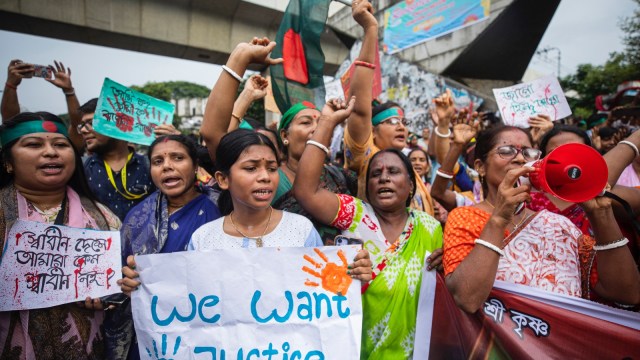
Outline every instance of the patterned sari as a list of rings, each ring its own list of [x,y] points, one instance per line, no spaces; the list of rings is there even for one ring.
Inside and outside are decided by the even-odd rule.
[[[199,186],[198,191],[202,193],[192,200],[182,208],[169,215],[167,198],[159,191],[154,192],[130,210],[125,219],[121,231],[123,264],[129,255],[137,255],[186,251],[191,235],[201,226],[220,217],[220,213],[216,205],[219,193],[207,186]],[[104,328],[106,339],[106,353],[108,359],[125,359],[130,352],[138,356],[137,351],[130,301],[126,301],[122,306],[108,312],[105,319]]]
[[[332,225],[343,229],[343,235],[363,239],[365,248],[369,249],[374,266],[373,279],[363,295],[363,326],[361,359],[412,359],[421,276],[427,254],[442,246],[442,230],[439,222],[426,213],[411,209],[407,209],[409,215],[403,231],[398,238],[390,242],[385,239],[373,208],[365,202],[347,195],[338,195],[340,202],[340,209]]]
[[[510,234],[505,232],[504,249],[505,256],[500,258],[496,274],[497,280],[535,287],[544,290],[561,294],[589,299],[591,287],[597,282],[597,272],[595,266],[594,239],[584,234],[566,217],[544,210],[530,216],[517,230]],[[445,230],[445,243],[443,260],[445,276],[453,272],[472,250],[491,214],[476,207],[455,208],[450,214]]]

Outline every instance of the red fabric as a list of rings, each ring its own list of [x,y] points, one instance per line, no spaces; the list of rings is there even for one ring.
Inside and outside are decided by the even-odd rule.
[[[295,32],[293,29],[289,29],[284,35],[284,40],[282,53],[284,61],[283,63],[284,73],[285,77],[289,80],[297,82],[305,85],[309,83],[309,79],[308,70],[303,43],[300,34]]]
[[[519,293],[511,293],[495,288],[491,292],[486,302],[479,311],[473,314],[468,314],[459,309],[447,289],[443,278],[438,274],[435,296],[435,305],[432,316],[433,327],[430,342],[430,359],[526,359],[530,358],[605,359],[639,358],[640,354],[640,331],[596,317],[588,308],[589,302],[584,300],[568,309],[564,309],[549,302],[531,299]],[[538,319],[546,324],[546,328],[539,327],[534,324],[524,323],[519,327],[517,312]],[[503,305],[503,311],[494,305]],[[417,342],[427,340],[415,338]]]

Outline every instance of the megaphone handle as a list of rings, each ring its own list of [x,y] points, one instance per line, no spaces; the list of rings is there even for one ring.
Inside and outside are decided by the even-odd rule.
[[[617,195],[613,193],[608,191],[604,191],[603,196],[610,198],[617,201],[622,205],[630,219],[634,227],[635,232],[640,235],[640,223],[636,220],[636,216],[633,210],[627,201]]]

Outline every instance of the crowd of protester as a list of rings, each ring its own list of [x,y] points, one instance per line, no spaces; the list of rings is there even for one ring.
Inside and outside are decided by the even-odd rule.
[[[480,309],[497,279],[637,311],[640,303],[640,236],[635,215],[640,208],[640,134],[633,119],[615,117],[615,111],[579,122],[569,118],[554,122],[546,115],[532,116],[527,129],[503,125],[489,114],[457,108],[449,91],[436,98],[428,109],[432,123],[419,134],[409,134],[403,108],[392,102],[371,101],[379,27],[370,2],[363,0],[352,4],[353,18],[365,33],[347,99],[330,99],[321,110],[306,102],[293,105],[282,117],[276,131],[244,117],[251,103],[265,97],[267,81],[259,75],[252,76],[238,98],[239,79],[251,64],[274,65],[283,60],[269,58],[275,44],[264,37],[236,45],[210,94],[200,131],[201,143],[170,125],[156,127],[156,140],[146,150],[97,132],[92,127],[97,98],[81,105],[72,86],[71,70],[56,60],[49,82],[62,90],[69,112],[69,124],[48,112],[20,112],[18,89],[22,79],[33,76],[33,65],[11,60],[2,100],[0,188],[0,234],[4,234],[17,219],[121,232],[123,272],[120,295],[35,310],[0,312],[0,359],[139,358],[128,297],[140,284],[135,265],[135,255],[218,249],[284,246],[299,247],[333,246],[336,235],[359,239],[367,244],[350,263],[348,274],[363,283],[362,358],[408,358],[404,341],[415,330],[418,299],[415,279],[420,279],[422,263],[430,270],[441,272],[458,307],[471,313]],[[599,150],[609,170],[607,190],[622,202],[601,195],[577,205],[518,182],[534,170],[526,164],[543,158],[561,145],[581,143]],[[382,326],[387,336],[373,336],[370,330]],[[628,106],[640,106],[639,96]]]

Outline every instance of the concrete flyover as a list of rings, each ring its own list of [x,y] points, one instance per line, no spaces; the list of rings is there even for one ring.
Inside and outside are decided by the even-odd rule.
[[[250,40],[253,36],[267,36],[274,39],[288,1],[278,0],[245,1],[229,0],[1,0],[0,5],[0,29],[16,32],[160,55],[216,64],[224,64],[230,52],[238,42]],[[325,31],[322,37],[322,45],[326,59],[325,74],[333,76],[350,51],[332,31]]]
[[[426,70],[458,81],[490,96],[492,88],[511,85],[520,81],[543,35],[561,0],[534,1],[530,0],[491,0],[489,19],[420,44],[402,51],[397,54],[403,60],[414,63]],[[347,8],[334,13],[328,21],[328,26],[338,33],[343,34],[342,39],[348,36],[358,38],[362,35],[362,31],[351,18],[351,11]],[[379,23],[383,23],[384,10],[398,3],[401,0],[374,0],[374,5],[378,8],[377,16]],[[382,39],[383,29],[379,30]]]

